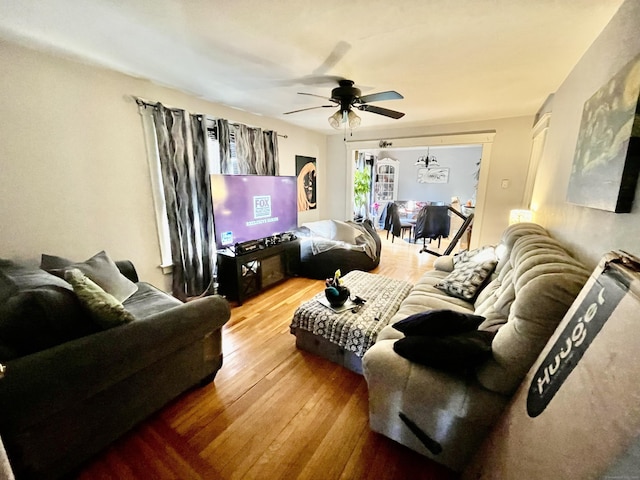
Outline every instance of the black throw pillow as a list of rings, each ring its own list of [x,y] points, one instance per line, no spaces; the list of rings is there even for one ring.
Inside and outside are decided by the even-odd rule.
[[[449,372],[463,372],[480,364],[491,356],[491,343],[495,333],[475,330],[457,335],[439,337],[427,336],[409,336],[396,341],[393,346],[394,351],[399,355],[413,362]]]
[[[449,335],[453,335],[477,329],[477,328],[485,319],[485,317],[472,314],[442,309],[444,310],[432,310],[414,314],[394,324],[393,327],[408,336],[419,335],[428,335],[432,336]]]

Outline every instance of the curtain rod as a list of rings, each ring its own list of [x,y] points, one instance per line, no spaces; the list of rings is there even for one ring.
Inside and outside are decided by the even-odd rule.
[[[150,107],[154,107],[158,102],[154,103],[150,101],[143,99],[143,98],[132,95],[132,97],[139,106]],[[173,110],[185,110],[183,109],[169,106],[165,105],[166,108]],[[277,136],[287,139],[288,135],[284,134],[280,134],[276,132]],[[242,125],[235,122],[229,122],[230,125],[237,126]],[[262,128],[254,126],[248,125],[248,127],[253,128]],[[216,118],[206,114],[199,114],[211,117],[212,118]]]

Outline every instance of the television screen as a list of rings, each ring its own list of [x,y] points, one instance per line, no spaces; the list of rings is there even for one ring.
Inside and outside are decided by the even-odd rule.
[[[211,183],[216,246],[220,249],[244,242],[263,238],[293,230],[297,227],[297,191],[296,176],[226,175],[213,174],[211,178]]]

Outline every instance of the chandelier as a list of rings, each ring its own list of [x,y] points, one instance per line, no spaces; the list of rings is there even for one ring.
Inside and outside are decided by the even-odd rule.
[[[429,148],[428,146],[427,154],[419,157],[418,158],[415,163],[414,166],[425,167],[427,168],[433,166],[437,166],[439,165],[437,160],[435,156],[430,156],[429,153]]]

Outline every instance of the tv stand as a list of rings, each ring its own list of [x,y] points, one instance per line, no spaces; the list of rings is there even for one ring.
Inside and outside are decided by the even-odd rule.
[[[272,286],[298,274],[300,261],[300,249],[299,240],[296,239],[264,247],[247,253],[239,254],[228,249],[219,251],[217,255],[219,292],[230,300],[236,301],[241,305],[246,298],[257,294]]]

